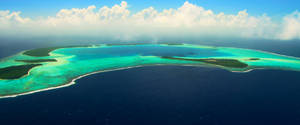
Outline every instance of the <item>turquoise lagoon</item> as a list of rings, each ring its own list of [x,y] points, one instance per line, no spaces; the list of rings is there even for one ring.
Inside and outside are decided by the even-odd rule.
[[[24,54],[25,51],[9,57],[0,60],[0,68],[4,68],[30,64],[43,64],[33,68],[25,75],[19,78],[13,79],[0,79],[0,97],[15,97],[15,96],[68,86],[74,84],[76,79],[90,74],[95,73],[140,66],[153,65],[176,65],[199,66],[217,67],[234,72],[246,72],[255,69],[276,69],[300,71],[300,59],[295,57],[286,56],[262,51],[246,49],[225,47],[219,47],[184,44],[160,44],[116,45],[101,44],[96,46],[68,48],[59,48],[50,52],[50,56],[41,56],[37,57]],[[22,62],[16,60],[38,60],[41,59],[54,59],[58,61],[42,62]]]

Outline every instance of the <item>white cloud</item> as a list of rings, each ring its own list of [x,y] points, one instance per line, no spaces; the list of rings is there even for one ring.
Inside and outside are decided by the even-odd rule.
[[[293,13],[292,14],[285,17],[284,17],[283,21],[284,20],[282,28],[283,28],[281,34],[280,33],[279,38],[284,40],[293,39],[300,39],[300,13],[297,11]]]
[[[28,18],[23,18],[20,16],[21,12],[16,12],[4,11],[0,11],[0,24],[1,22],[0,28],[5,27],[9,28],[10,27],[15,27],[13,26],[17,25],[19,26],[27,23],[31,20]]]
[[[103,37],[124,41],[137,40],[143,37],[151,38],[153,40],[159,40],[160,38],[185,37],[199,38],[203,36],[230,37],[255,38],[274,39],[290,40],[291,39],[300,39],[300,14],[298,11],[284,17],[280,22],[275,22],[269,17],[265,15],[259,16],[250,16],[245,9],[235,15],[220,13],[215,13],[211,10],[207,10],[202,7],[186,2],[181,7],[174,9],[166,9],[160,12],[151,7],[145,9],[135,13],[131,13],[126,2],[122,1],[120,5],[115,5],[112,7],[105,6],[98,9],[94,5],[84,8],[62,9],[55,16],[35,19],[25,18],[21,17],[19,12],[0,11],[0,33],[7,36],[16,34],[20,35],[33,36],[74,36],[78,35],[82,36]]]

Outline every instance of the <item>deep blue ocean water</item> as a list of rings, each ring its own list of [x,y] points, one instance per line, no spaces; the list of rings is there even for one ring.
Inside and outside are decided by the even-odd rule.
[[[224,70],[216,68],[173,66],[148,66],[146,67],[134,68],[91,75],[78,80],[76,84],[72,86],[33,94],[14,98],[0,99],[0,125],[7,125],[101,125],[211,125],[296,125],[300,124],[300,72],[277,70],[257,70],[247,73],[234,73]],[[289,43],[280,44],[276,43],[264,47],[257,45],[246,45],[236,44],[237,47],[251,48],[291,55],[300,57],[299,49],[299,44]],[[5,57],[20,50],[42,46],[36,45],[12,46],[0,46],[1,51],[0,56]]]

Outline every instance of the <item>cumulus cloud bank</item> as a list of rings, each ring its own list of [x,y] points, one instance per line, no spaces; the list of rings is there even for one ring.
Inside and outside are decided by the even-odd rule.
[[[62,9],[54,16],[44,17],[35,19],[22,17],[20,12],[0,11],[0,33],[4,36],[11,36],[18,35],[35,37],[36,36],[71,36],[104,37],[116,40],[126,41],[137,40],[144,37],[149,38],[154,41],[164,38],[180,38],[191,37],[196,38],[206,36],[248,38],[277,39],[285,40],[300,39],[300,13],[297,11],[291,14],[284,16],[281,20],[276,22],[266,15],[256,16],[250,16],[245,9],[234,15],[221,13],[215,13],[211,10],[207,10],[202,7],[186,2],[181,7],[174,9],[166,9],[160,12],[152,7],[147,8],[137,12],[133,13],[129,10],[127,2],[124,1],[117,5],[110,7],[105,6],[98,9],[94,5],[84,8]]]

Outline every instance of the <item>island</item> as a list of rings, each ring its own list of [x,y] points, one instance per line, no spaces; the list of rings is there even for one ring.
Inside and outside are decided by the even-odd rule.
[[[92,74],[97,73],[136,67],[154,65],[171,65],[194,66],[198,66],[214,68],[220,68],[232,72],[245,73],[255,69],[274,69],[300,71],[300,58],[288,56],[263,51],[229,47],[219,47],[177,43],[163,43],[159,44],[141,43],[126,44],[121,43],[119,44],[82,45],[39,48],[30,50],[26,50],[15,55],[10,56],[0,60],[0,98],[11,97],[15,97],[21,95],[29,94],[46,90],[64,87],[75,84],[76,79]]]
[[[72,46],[66,46],[56,47],[40,48],[29,50],[24,52],[23,54],[26,55],[30,56],[41,57],[50,56],[49,53],[57,49],[64,48],[71,48],[84,47],[88,47],[91,45],[76,45]]]
[[[168,57],[162,57],[160,58],[169,59],[181,60],[190,61],[194,61],[203,62],[209,64],[220,66],[228,67],[229,68],[246,68],[248,65],[245,63],[240,62],[239,60],[233,59],[211,59],[213,58],[205,59],[190,59],[184,58]]]
[[[36,63],[49,62],[55,62],[58,60],[54,59],[34,59],[32,60],[15,60],[15,61],[29,63]]]
[[[3,68],[0,69],[0,79],[17,79],[22,77],[23,76],[27,75],[30,70],[31,69],[37,66],[39,66],[42,64],[29,64],[27,65],[12,66]]]

